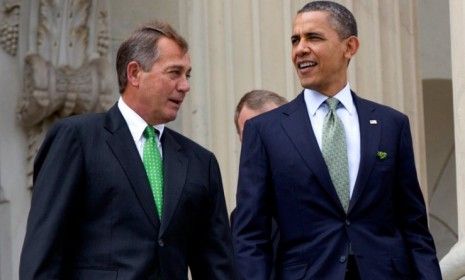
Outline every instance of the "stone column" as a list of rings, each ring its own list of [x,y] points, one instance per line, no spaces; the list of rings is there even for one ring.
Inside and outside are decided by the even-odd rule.
[[[351,85],[361,96],[387,105],[397,109],[409,116],[415,153],[415,158],[418,175],[425,199],[427,201],[426,163],[424,134],[423,103],[421,83],[418,66],[417,25],[417,1],[407,1],[397,0],[391,1],[345,0],[351,4],[346,6],[352,9],[357,20],[361,45],[360,49],[354,60],[351,71]],[[344,5],[344,1],[339,1]]]
[[[266,89],[274,91],[291,99],[299,93],[301,87],[296,87],[296,80],[290,58],[290,39],[292,18],[298,5],[294,1],[282,0],[253,1],[245,0],[228,0],[220,1],[198,0],[179,0],[181,33],[185,35],[191,47],[193,73],[190,96],[185,100],[179,121],[182,132],[214,151],[218,159],[222,172],[226,199],[230,210],[234,207],[239,159],[240,145],[233,121],[235,106],[243,94],[253,89]]]
[[[18,43],[19,39],[21,0],[0,0],[0,83],[1,87],[0,96],[0,214],[0,279],[17,279],[17,270],[19,263],[19,256],[25,232],[25,227],[30,196],[29,192],[26,187],[25,168],[25,158],[26,158],[24,133],[17,122],[15,108],[20,90],[21,79],[19,74],[19,60],[18,55],[20,48]]]
[[[465,138],[464,134],[465,128],[465,65],[465,35],[462,28],[465,24],[465,2],[461,0],[449,0],[450,16],[451,42],[452,81],[453,85],[453,98],[455,141],[456,163],[456,175],[458,226],[458,242],[440,262],[444,280],[448,280],[465,279],[465,176],[462,171],[465,169]]]

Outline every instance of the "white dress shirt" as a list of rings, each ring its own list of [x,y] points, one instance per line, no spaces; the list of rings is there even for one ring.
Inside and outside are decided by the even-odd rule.
[[[336,113],[344,125],[347,147],[350,186],[350,198],[352,195],[358,173],[360,161],[360,131],[357,111],[353,101],[349,84],[347,84],[344,88],[333,97],[338,99],[342,105],[337,108]],[[322,136],[324,119],[329,110],[328,105],[324,102],[328,97],[316,91],[308,89],[304,89],[304,96],[309,116],[320,150],[322,149]]]
[[[146,140],[143,134],[144,130],[148,125],[138,114],[127,105],[121,97],[120,97],[118,101],[118,107],[124,118],[128,126],[136,146],[140,156],[143,160],[143,147]],[[159,131],[157,139],[157,146],[160,152],[160,155],[163,157],[162,149],[160,140],[164,129],[165,124],[160,124],[158,125],[152,126]]]

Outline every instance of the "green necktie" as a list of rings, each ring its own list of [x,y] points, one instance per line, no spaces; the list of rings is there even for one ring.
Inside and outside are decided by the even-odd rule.
[[[161,219],[162,215],[163,207],[163,165],[161,155],[159,150],[157,146],[157,139],[158,130],[155,134],[155,129],[148,125],[144,131],[144,136],[146,139],[143,150],[143,161],[147,174],[154,198],[159,218]]]
[[[350,198],[349,189],[349,172],[348,165],[347,148],[344,127],[342,122],[335,112],[339,103],[339,100],[335,98],[329,98],[325,101],[330,109],[324,119],[322,141],[322,153],[330,174],[331,179],[344,209],[347,213]]]

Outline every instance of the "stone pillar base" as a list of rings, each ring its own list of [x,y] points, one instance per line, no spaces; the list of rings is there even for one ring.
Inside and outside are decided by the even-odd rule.
[[[465,280],[465,242],[457,242],[451,249],[447,255],[443,257],[440,263],[442,274],[444,280]]]

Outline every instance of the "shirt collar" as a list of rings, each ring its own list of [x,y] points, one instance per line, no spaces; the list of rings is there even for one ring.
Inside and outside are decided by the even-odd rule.
[[[143,136],[143,133],[148,124],[131,108],[125,103],[121,96],[118,101],[118,107],[127,123],[130,131],[135,141],[140,141]],[[159,131],[158,139],[160,140],[164,130],[165,124],[160,124],[152,126]]]
[[[304,89],[304,96],[310,115],[315,115],[317,110],[321,105],[328,97],[322,94],[317,91],[309,89]],[[337,98],[344,107],[348,111],[350,115],[355,114],[356,110],[354,105],[349,83],[347,83],[345,87],[334,96],[334,98]]]

